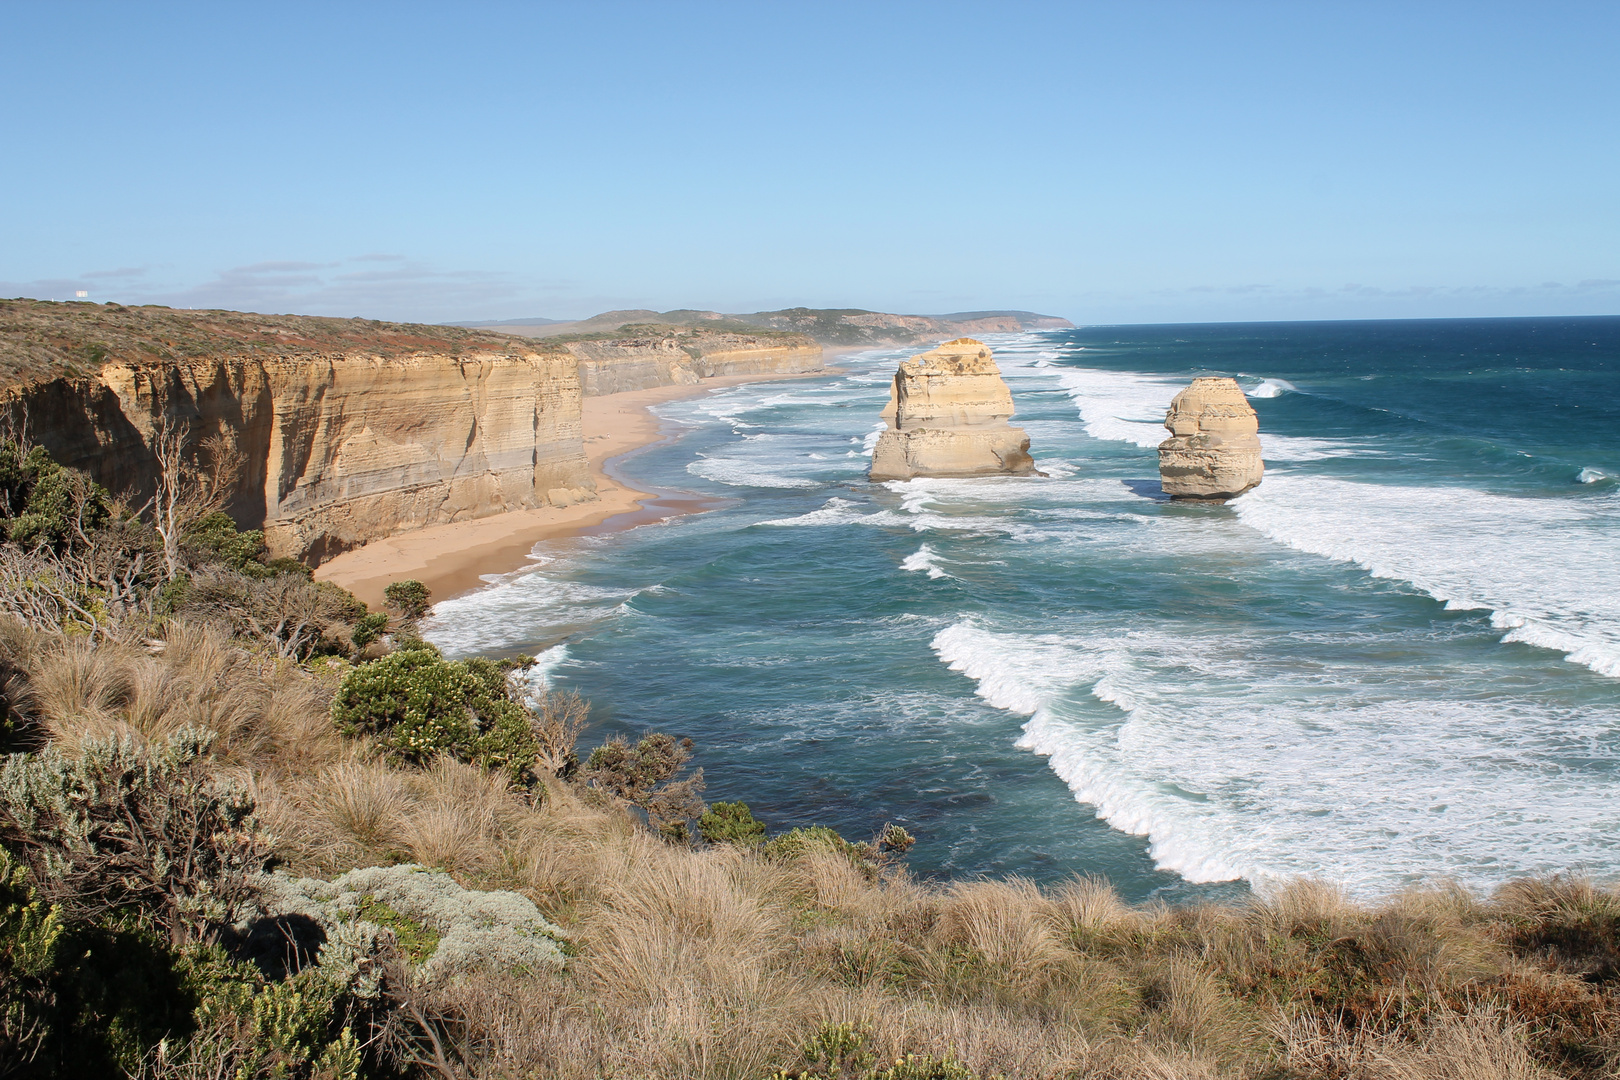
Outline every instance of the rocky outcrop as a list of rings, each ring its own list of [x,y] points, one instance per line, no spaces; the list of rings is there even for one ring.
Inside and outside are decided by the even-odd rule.
[[[878,438],[869,475],[873,481],[901,480],[919,476],[962,477],[1001,474],[1028,475],[1036,473],[1026,432],[1007,423],[1014,411],[1011,395],[987,346],[972,338],[960,338],[901,362],[892,385],[890,400],[882,415],[889,425]]]
[[[54,379],[10,389],[6,395],[15,422],[26,416],[30,434],[60,461],[82,469],[117,491],[143,496],[157,470],[150,448],[158,418],[167,415],[185,424],[196,444],[216,433],[240,450],[245,464],[228,509],[241,527],[263,528],[272,555],[298,557],[315,564],[343,550],[409,529],[537,506],[566,504],[595,497],[580,432],[580,388],[575,360],[566,354],[515,351],[461,354],[239,356],[106,363],[95,376]]]
[[[604,340],[568,341],[561,345],[578,360],[581,388],[586,397],[670,385],[696,384],[702,379],[716,376],[793,374],[818,370],[823,366],[823,348],[809,338],[796,335],[759,335],[691,331],[642,334]]]
[[[1172,435],[1159,446],[1162,491],[1174,498],[1201,499],[1223,499],[1236,496],[1260,483],[1263,473],[1257,414],[1234,379],[1222,377],[1199,377],[1173,399],[1164,424]]]

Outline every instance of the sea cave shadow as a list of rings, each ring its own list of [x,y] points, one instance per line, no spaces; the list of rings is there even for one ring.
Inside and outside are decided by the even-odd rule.
[[[1161,482],[1158,478],[1148,480],[1121,480],[1122,484],[1130,490],[1133,494],[1159,502],[1171,502],[1170,497],[1163,492]]]

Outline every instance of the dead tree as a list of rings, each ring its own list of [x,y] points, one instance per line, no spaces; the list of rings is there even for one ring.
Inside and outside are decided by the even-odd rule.
[[[153,525],[162,539],[166,574],[169,581],[175,581],[183,571],[182,540],[187,529],[203,517],[226,504],[241,464],[241,452],[220,434],[203,440],[202,448],[207,458],[207,469],[199,468],[188,453],[189,430],[166,413],[159,418],[153,437],[152,450],[158,462],[157,489],[152,505]]]

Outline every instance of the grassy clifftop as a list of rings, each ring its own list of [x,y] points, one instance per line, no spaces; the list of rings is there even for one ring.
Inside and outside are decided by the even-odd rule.
[[[164,307],[14,299],[0,301],[0,385],[90,374],[107,361],[138,363],[244,354],[278,356],[341,353],[393,356],[424,352],[459,354],[480,351],[509,352],[561,351],[552,346],[488,330],[367,320],[248,313],[220,310],[183,310]]]

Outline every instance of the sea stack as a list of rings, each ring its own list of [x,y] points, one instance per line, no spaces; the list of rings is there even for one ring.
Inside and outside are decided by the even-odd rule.
[[[1014,411],[1011,395],[987,346],[972,338],[959,338],[901,362],[893,382],[890,400],[882,415],[889,425],[876,444],[869,476],[872,481],[902,480],[918,477],[960,477],[1037,474],[1025,432],[1006,423]]]
[[[1164,424],[1172,436],[1159,445],[1162,490],[1173,498],[1194,499],[1224,499],[1236,496],[1262,482],[1263,468],[1257,415],[1236,381],[1225,377],[1199,377],[1173,399]]]

